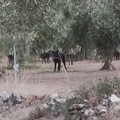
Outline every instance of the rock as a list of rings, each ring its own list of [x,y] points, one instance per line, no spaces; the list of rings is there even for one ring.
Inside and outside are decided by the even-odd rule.
[[[88,100],[84,100],[83,104],[84,102],[84,107],[86,108],[90,108],[90,106]]]
[[[49,108],[49,105],[45,104],[42,104],[41,107],[41,109],[44,109],[45,107],[45,109]]]
[[[113,106],[115,106],[119,104],[120,104],[120,98],[119,98],[114,94],[113,93],[109,99]]]
[[[69,110],[82,110],[84,106],[84,104],[75,104],[71,105]]]
[[[38,107],[35,108],[30,111],[28,120],[32,120],[39,119],[45,116],[45,112],[43,111]]]
[[[88,119],[86,120],[98,120],[98,117],[94,117],[96,116],[92,117],[88,117]]]
[[[107,107],[100,105],[99,104],[96,108],[96,113],[102,116],[104,116],[104,113],[105,115],[107,111]]]
[[[61,104],[66,102],[66,99],[58,99],[56,100],[58,103],[62,103]]]
[[[85,110],[84,115],[87,117],[94,116],[95,115],[95,111],[91,109],[87,109],[89,110]]]
[[[78,114],[79,112],[80,115],[84,113],[83,107],[84,109],[84,104],[73,104],[73,106],[72,104],[68,110],[68,113],[73,116]]]
[[[13,105],[11,106],[15,106],[17,104],[21,104],[22,102],[22,100],[20,96],[18,96],[14,93],[12,93],[9,98],[9,102]]]
[[[49,105],[54,106],[56,103],[59,98],[60,100],[60,97],[58,93],[55,93],[50,96],[50,100]]]
[[[8,102],[8,100],[10,96],[11,95],[7,94],[4,90],[4,92],[0,93],[0,97],[2,101],[3,99],[3,102]]]
[[[101,116],[105,116],[107,112],[107,109],[101,109],[99,112],[99,113]]]
[[[3,106],[3,110],[6,111],[4,110],[9,110],[10,108],[10,106]]]
[[[52,94],[50,98],[54,100],[56,100],[60,98],[59,94],[57,93],[53,93],[55,94]]]
[[[103,99],[101,103],[102,105],[107,107],[109,102],[109,100],[107,99]]]
[[[84,108],[86,106],[83,104],[79,104],[80,109],[81,108]]]

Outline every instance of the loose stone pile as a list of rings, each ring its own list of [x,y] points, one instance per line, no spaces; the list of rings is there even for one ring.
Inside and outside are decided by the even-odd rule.
[[[118,95],[112,94],[112,95],[108,97],[104,97],[100,102],[100,103],[93,106],[92,107],[88,100],[84,100],[78,104],[79,103],[70,104],[66,109],[66,105],[68,101],[68,99],[62,98],[59,94],[56,93],[51,95],[52,96],[43,96],[41,97],[32,95],[30,96],[24,97],[16,93],[8,94],[6,92],[2,92],[1,94],[0,92],[0,113],[2,113],[6,111],[8,111],[12,108],[20,108],[18,109],[30,108],[30,109],[24,120],[38,120],[46,117],[52,119],[56,117],[63,116],[68,113],[69,119],[70,120],[118,120],[120,117],[120,98],[116,96]],[[18,120],[22,120],[24,119],[20,119]],[[66,119],[64,120],[68,120],[68,119]],[[70,98],[69,99],[73,99],[71,98]]]
[[[99,104],[95,106],[91,106],[89,102],[86,100],[83,101],[83,103],[77,104],[72,104],[68,110],[68,112],[71,116],[71,120],[116,120],[118,117],[120,120],[120,98],[118,97],[114,94],[113,94],[108,98],[106,98],[102,99],[102,100]]]

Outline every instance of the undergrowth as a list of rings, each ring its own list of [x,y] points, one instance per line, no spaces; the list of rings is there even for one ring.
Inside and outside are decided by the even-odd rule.
[[[62,113],[64,116],[64,120],[72,120],[71,116],[69,115],[68,110],[69,109],[71,105],[76,104],[80,104],[84,102],[84,100],[87,100],[91,106],[92,107],[97,105],[100,104],[101,100],[105,97],[107,97],[107,98],[112,94],[117,94],[117,96],[120,96],[120,80],[117,78],[115,78],[111,80],[108,80],[107,78],[103,80],[100,80],[98,84],[90,87],[89,89],[85,87],[82,88],[78,90],[73,91],[74,95],[74,97],[70,98],[68,98],[64,106],[63,112]]]

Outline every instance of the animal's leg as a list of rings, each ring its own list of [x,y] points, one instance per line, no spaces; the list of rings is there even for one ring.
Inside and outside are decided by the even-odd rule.
[[[69,61],[69,66],[70,64],[70,59]]]
[[[56,62],[54,62],[54,71],[56,71]]]
[[[71,65],[73,65],[73,59],[71,59]]]
[[[58,66],[58,71],[60,71],[61,63],[59,61]]]
[[[45,59],[42,59],[42,64],[44,60]]]
[[[12,60],[12,66],[14,66],[14,60]]]
[[[68,60],[70,66],[71,62],[71,59],[70,58]]]
[[[67,70],[66,65],[64,60],[63,62],[65,69],[66,70]]]
[[[46,64],[46,59],[44,59],[44,60]]]
[[[49,58],[47,58],[47,63],[49,63]]]

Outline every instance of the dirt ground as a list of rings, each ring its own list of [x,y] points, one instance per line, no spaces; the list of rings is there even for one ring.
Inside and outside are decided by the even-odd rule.
[[[49,95],[53,93],[59,93],[64,96],[68,95],[69,92],[79,88],[85,85],[86,87],[97,83],[99,80],[107,78],[111,78],[110,79],[115,77],[119,78],[120,74],[120,61],[113,61],[113,65],[117,68],[117,70],[111,71],[102,71],[98,70],[102,67],[103,63],[102,62],[88,61],[84,61],[74,62],[74,64],[72,65],[68,65],[70,64],[66,63],[67,67],[67,73],[65,73],[63,68],[61,68],[61,72],[53,72],[53,62],[49,63],[43,63],[43,64],[39,61],[33,64],[36,66],[40,66],[39,67],[38,69],[28,69],[22,70],[18,83],[15,82],[14,75],[14,70],[6,70],[6,73],[3,80],[1,78],[0,91],[5,91],[9,93],[16,92],[17,92],[24,95],[42,95],[46,94]],[[3,60],[1,63],[1,66],[7,66],[7,60]]]
[[[113,71],[112,70],[108,71],[102,71],[98,70],[102,67],[103,63],[102,62],[88,61],[84,61],[74,62],[74,65],[70,65],[66,62],[67,68],[67,72],[64,71],[63,67],[62,67],[60,72],[53,72],[53,66],[54,68],[53,62],[49,63],[43,63],[43,65],[40,61],[36,61],[38,62],[29,65],[40,67],[36,69],[25,69],[21,71],[20,75],[20,79],[17,81],[15,81],[14,70],[6,70],[5,72],[4,78],[0,78],[0,93],[4,91],[9,94],[14,92],[19,94],[23,96],[35,95],[39,96],[46,95],[50,95],[54,93],[58,93],[64,97],[68,97],[68,95],[71,95],[70,91],[74,91],[75,90],[84,87],[82,86],[88,87],[93,85],[100,81],[105,79],[106,78],[108,79],[119,78],[120,74],[120,61],[113,61],[113,65],[118,69]],[[0,120],[17,120],[23,120],[28,116],[31,109],[35,107],[36,106],[31,106],[31,107],[20,109],[16,107],[11,108],[11,109],[4,113],[0,113]],[[6,58],[0,62],[0,66],[3,67],[7,67],[8,63]],[[50,120],[64,120],[64,116],[60,116],[60,117],[52,119]],[[49,120],[45,118],[44,118],[40,120]]]

